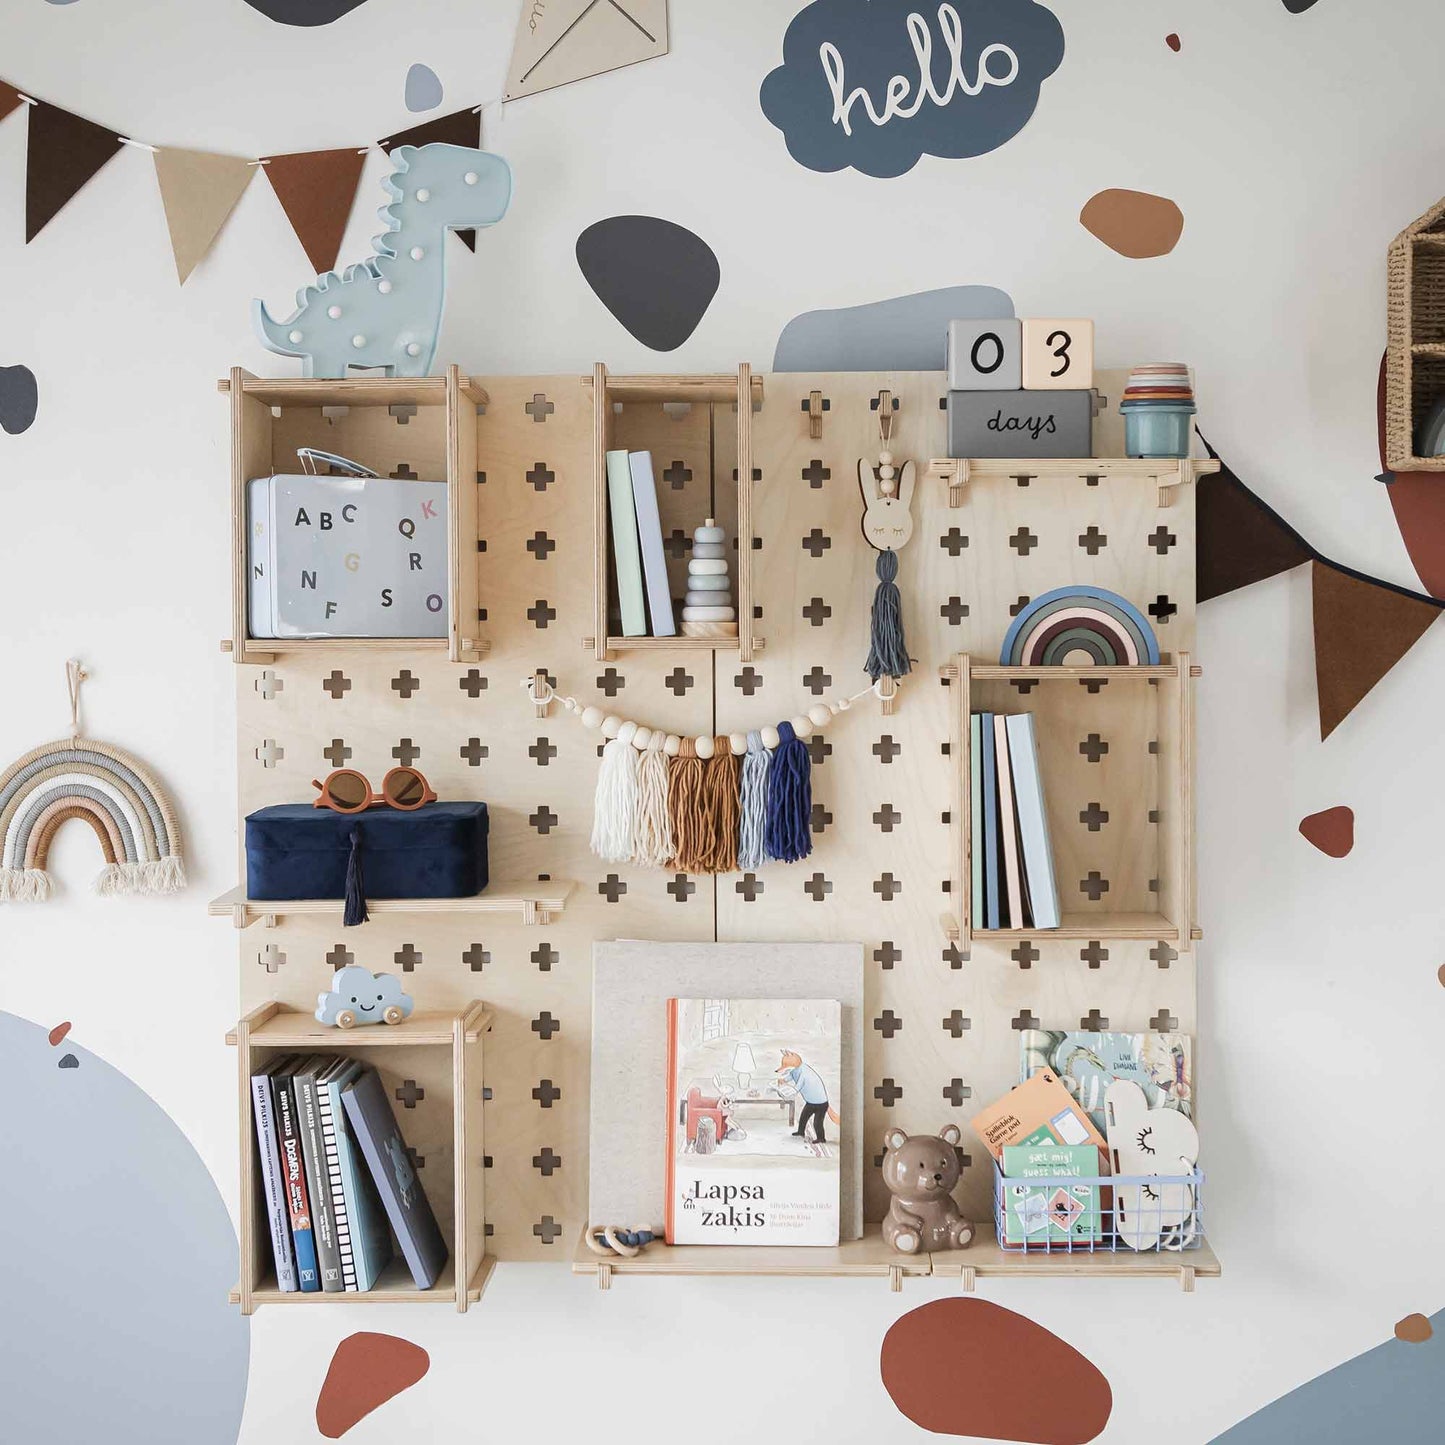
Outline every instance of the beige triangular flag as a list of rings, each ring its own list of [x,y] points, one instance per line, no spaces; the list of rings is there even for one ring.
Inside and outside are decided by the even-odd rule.
[[[155,165],[180,283],[184,283],[208,251],[258,167],[242,157],[168,148],[155,151]]]

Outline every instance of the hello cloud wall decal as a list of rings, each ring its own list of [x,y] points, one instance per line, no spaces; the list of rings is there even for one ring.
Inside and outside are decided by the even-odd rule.
[[[764,79],[760,93],[761,110],[784,134],[790,155],[806,168],[826,173],[851,167],[879,179],[907,173],[924,154],[947,158],[971,157],[991,152],[1015,136],[1033,115],[1043,82],[1061,65],[1065,36],[1056,15],[1036,0],[947,0],[935,8],[928,0],[814,0],[793,18],[784,36],[783,63]]]

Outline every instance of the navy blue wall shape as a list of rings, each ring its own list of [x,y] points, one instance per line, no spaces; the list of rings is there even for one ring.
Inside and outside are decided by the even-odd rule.
[[[249,5],[277,23],[303,27],[314,27],[329,24],[362,5],[366,0],[245,0]]]
[[[1035,0],[948,0],[934,7],[930,0],[815,0],[795,16],[784,35],[783,63],[764,79],[759,96],[763,112],[784,134],[790,155],[812,171],[831,172],[851,167],[874,177],[891,178],[908,172],[923,154],[952,158],[976,156],[996,149],[1022,130],[1036,107],[1042,82],[1057,69],[1064,55],[1064,34],[1056,15]]]
[[[24,365],[0,366],[0,428],[12,435],[25,431],[34,421],[38,406],[38,386],[34,373]]]

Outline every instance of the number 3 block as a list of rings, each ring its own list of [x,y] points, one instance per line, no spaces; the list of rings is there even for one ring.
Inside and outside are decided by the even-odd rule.
[[[950,391],[1017,390],[1021,388],[1021,323],[1017,319],[955,320],[948,324],[948,383]]]
[[[1029,390],[1083,390],[1093,387],[1093,322],[1087,319],[1029,318],[1022,321],[1022,387]]]

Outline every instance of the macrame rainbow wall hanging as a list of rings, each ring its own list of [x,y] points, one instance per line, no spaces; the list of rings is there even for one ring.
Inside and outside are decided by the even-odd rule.
[[[4,850],[0,860],[0,902],[47,901],[53,890],[46,864],[53,839],[63,824],[77,818],[88,824],[97,837],[106,863],[94,886],[102,896],[175,892],[186,886],[179,830],[173,811],[155,779],[138,759],[118,748],[79,736],[79,686],[87,674],[73,661],[67,667],[72,702],[72,734],[68,738],[43,745],[22,756],[0,776],[0,833]]]
[[[749,732],[687,738],[647,727],[557,694],[540,676],[522,680],[532,701],[542,707],[555,698],[587,728],[599,730],[606,739],[596,789],[591,849],[602,860],[702,875],[754,869],[768,862],[798,862],[812,852],[811,756],[805,740],[863,697],[880,694],[878,683],[851,696],[813,705],[802,714]]]
[[[1036,598],[1018,614],[1006,635],[999,660],[1005,665],[1097,665],[1101,666],[1158,665],[1161,656],[1152,626],[1126,598],[1105,589],[1080,584],[1056,589]]]

